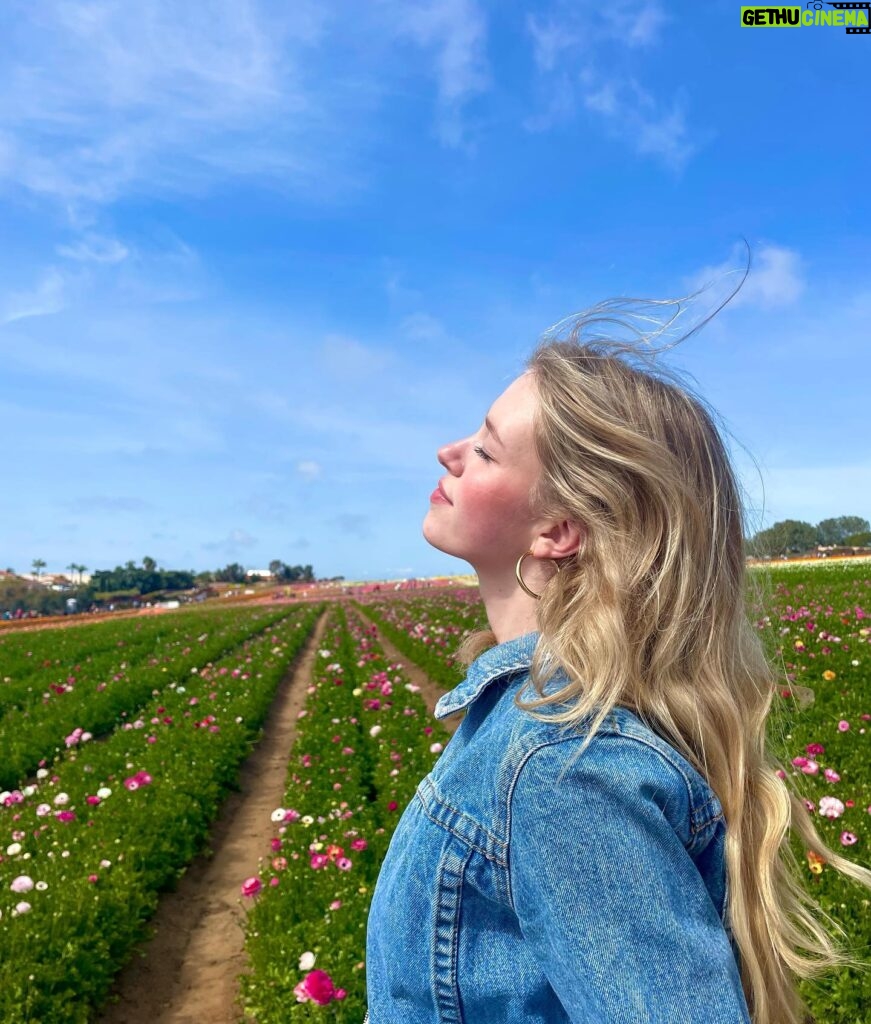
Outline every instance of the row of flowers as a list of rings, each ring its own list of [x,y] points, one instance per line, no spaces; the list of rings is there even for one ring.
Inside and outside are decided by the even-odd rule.
[[[414,684],[410,683],[399,665],[389,663],[377,639],[377,628],[336,605],[324,634],[290,758],[284,804],[273,811],[274,834],[269,857],[263,859],[258,876],[240,881],[242,898],[248,905],[246,946],[252,971],[241,978],[245,1012],[260,1024],[324,1019],[359,1024],[365,1013],[365,928],[372,888],[398,817],[442,749],[448,734],[430,718]]]
[[[39,1021],[75,1024],[89,1020],[137,941],[144,937],[160,892],[173,884],[202,846],[226,792],[235,784],[240,763],[256,743],[278,685],[311,630],[320,608],[304,606],[283,612],[280,621],[264,610],[244,613],[249,637],[218,661],[201,660],[182,681],[170,683],[140,711],[138,720],[116,730],[105,742],[72,747],[0,807],[0,1016],[5,1024]]]
[[[452,657],[465,633],[486,628],[486,617],[477,588],[464,588],[456,590],[422,595],[399,595],[393,598],[369,596],[358,604],[379,626],[387,638],[404,654],[422,668],[433,681],[446,689],[451,689],[459,683],[463,675],[462,670]]]
[[[257,630],[264,630],[283,613],[277,610],[261,611],[255,623],[249,611],[198,609],[173,616],[96,624],[3,637],[0,659],[3,683],[0,687],[0,750],[0,791],[10,790],[67,749],[110,734],[122,719],[136,722],[140,707],[168,685],[186,678],[198,665],[217,660]],[[96,653],[87,655],[86,644],[93,643]],[[76,634],[76,642],[64,641],[69,634]],[[52,647],[60,637],[58,652]]]

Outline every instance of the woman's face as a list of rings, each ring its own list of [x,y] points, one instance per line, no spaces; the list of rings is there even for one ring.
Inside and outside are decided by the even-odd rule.
[[[447,472],[431,496],[430,507],[423,524],[424,538],[436,548],[467,561],[479,572],[512,569],[519,556],[528,550],[535,533],[536,520],[532,515],[530,495],[539,478],[540,465],[533,443],[533,418],[537,401],[532,375],[527,372],[514,381],[493,403],[480,429],[470,437],[446,445],[437,452],[438,459]]]

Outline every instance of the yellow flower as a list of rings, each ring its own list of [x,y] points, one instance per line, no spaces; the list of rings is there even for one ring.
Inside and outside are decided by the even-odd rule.
[[[836,677],[836,673],[831,670],[825,670],[822,675],[824,680],[829,681],[833,681]]]
[[[807,858],[810,871],[814,874],[817,875],[821,874],[825,863],[824,858],[812,850],[807,850]]]

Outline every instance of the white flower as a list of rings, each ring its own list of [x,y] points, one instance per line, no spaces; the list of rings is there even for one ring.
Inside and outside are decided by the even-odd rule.
[[[314,823],[314,818],[309,815],[305,815],[300,819],[302,824],[306,826],[310,826]]]
[[[31,891],[34,887],[34,883],[31,877],[27,875],[22,875],[15,878],[10,885],[10,890],[16,893],[23,894]]]
[[[369,729],[370,736],[375,737],[382,731],[382,726],[378,725],[374,725]]]
[[[69,801],[69,795],[64,792],[59,792],[55,797],[53,802],[57,805],[66,805]]]
[[[96,795],[102,800],[106,799],[112,795],[112,791],[111,788],[105,786],[98,789]]]
[[[13,910],[13,916],[18,915],[22,915],[28,913],[32,909],[30,903],[22,901],[17,904]]]
[[[20,853],[22,848],[20,843],[15,842],[9,845],[6,850],[6,854],[11,857],[16,856]]]
[[[315,954],[310,951],[306,951],[300,956],[299,963],[299,970],[304,971],[310,971],[314,967],[316,960]]]
[[[34,794],[37,790],[37,786],[31,784],[24,787],[22,791],[23,796],[28,798]]]
[[[437,754],[442,752],[444,748],[441,743],[436,742],[430,745],[430,752]]]
[[[279,807],[274,810],[271,814],[271,820],[276,823],[283,822],[285,817],[285,813],[286,813],[284,808]]]
[[[48,889],[48,885],[45,881],[41,880],[35,883],[35,888],[39,891],[44,891]]]
[[[51,806],[46,803],[41,803],[36,807],[35,812],[37,816],[42,817],[48,815],[51,811]]]

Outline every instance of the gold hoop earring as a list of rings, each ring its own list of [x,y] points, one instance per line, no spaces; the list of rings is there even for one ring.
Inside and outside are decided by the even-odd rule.
[[[522,564],[525,558],[532,555],[531,550],[522,554],[517,561],[515,568],[515,575],[518,583],[524,592],[536,600],[540,599],[541,595],[536,593],[529,588],[523,579],[521,569]],[[557,573],[561,572],[561,566],[555,559],[549,559],[556,567]]]

